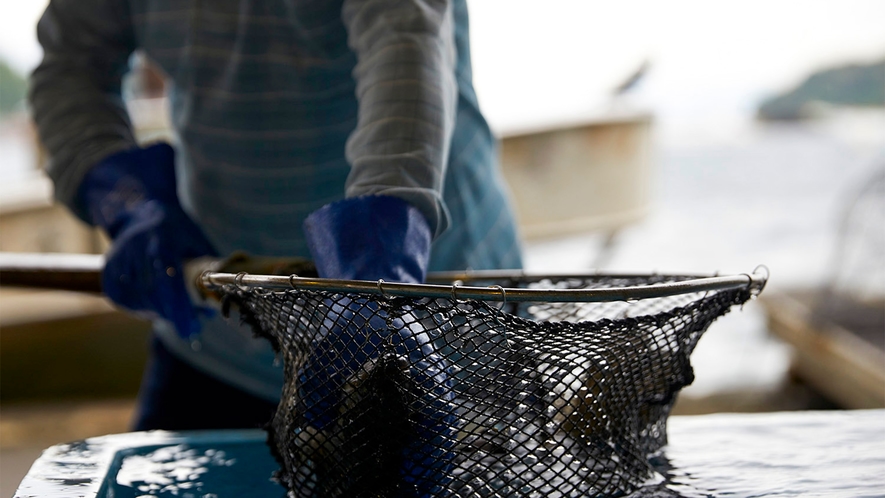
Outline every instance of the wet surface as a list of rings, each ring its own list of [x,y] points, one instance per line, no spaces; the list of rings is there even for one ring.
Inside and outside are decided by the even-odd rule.
[[[689,498],[726,496],[731,498],[821,496],[885,497],[885,410],[860,411],[794,412],[752,415],[713,415],[670,418],[669,428],[670,442],[663,454],[652,460],[664,477],[631,494],[631,498],[654,497]],[[37,462],[15,497],[89,497],[140,498],[148,496],[174,496],[180,498],[285,497],[284,489],[270,479],[276,465],[264,442],[265,434],[260,431],[220,431],[203,433],[177,434],[160,432],[127,434],[94,438],[82,443],[52,447]]]
[[[264,497],[285,497],[285,490],[270,479],[276,464],[261,440],[247,443],[195,445],[185,444],[155,448],[140,448],[116,462],[120,465],[115,476],[109,474],[106,484],[106,492],[98,495],[119,498],[154,496],[208,498],[257,496]]]
[[[826,496],[885,497],[885,410],[858,411],[794,412],[753,415],[736,415],[730,414],[671,418],[668,431],[671,443],[666,449],[666,458],[670,467],[666,488],[675,496],[690,497],[724,496],[740,498],[763,497]]]
[[[285,497],[285,490],[271,479],[277,466],[265,443],[266,434],[262,431],[249,431],[212,431],[176,434],[161,431],[104,436],[80,442],[52,447],[36,462],[16,493],[16,498],[34,497],[57,498],[89,497],[138,498],[150,496],[186,498],[259,497]]]

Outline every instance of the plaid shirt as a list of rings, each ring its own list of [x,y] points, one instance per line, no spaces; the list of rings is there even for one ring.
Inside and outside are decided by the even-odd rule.
[[[430,270],[517,268],[521,263],[514,223],[497,166],[493,137],[478,108],[472,82],[465,0],[213,0],[52,0],[37,29],[46,56],[32,76],[31,103],[40,134],[52,157],[49,169],[59,199],[77,211],[73,198],[86,171],[104,157],[136,145],[120,93],[120,82],[133,50],[140,49],[167,74],[172,121],[177,138],[179,193],[184,208],[204,230],[221,255],[238,249],[264,255],[309,256],[301,230],[302,220],[315,209],[344,197],[374,194],[398,196],[416,205],[427,217],[435,233]],[[271,398],[278,395],[279,371],[272,367],[269,349],[217,319],[207,322],[201,352],[194,351],[161,322],[156,328],[168,346],[193,363],[245,389]]]

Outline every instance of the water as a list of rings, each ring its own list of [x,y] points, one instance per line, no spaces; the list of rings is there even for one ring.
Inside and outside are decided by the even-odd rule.
[[[653,462],[660,473],[627,498],[695,498],[718,497],[741,498],[832,497],[885,497],[885,410],[866,411],[794,412],[749,415],[726,414],[670,418],[668,432],[670,443]],[[594,465],[585,462],[572,468],[549,469],[538,476],[543,481],[560,483],[542,496],[580,496],[580,487],[569,482]],[[476,488],[482,497],[509,496],[494,493],[494,481]],[[507,480],[511,488],[533,474],[517,472]],[[594,472],[603,473],[612,469],[594,469]]]
[[[150,496],[188,498],[219,498],[225,496],[285,497],[285,490],[269,478],[277,466],[262,441],[237,444],[183,444],[168,446],[139,448],[119,458],[115,465],[119,467],[115,476],[108,476],[105,495],[117,498],[140,498]]]
[[[669,426],[670,445],[666,449],[666,457],[672,467],[666,489],[686,498],[713,496],[727,496],[737,498],[764,497],[885,497],[885,410],[836,412],[797,412],[756,415],[736,415],[730,414],[671,418]]]
[[[271,478],[278,467],[265,442],[267,433],[257,430],[240,431],[210,431],[178,434],[160,431],[103,436],[76,443],[55,446],[47,450],[35,463],[15,494],[16,498],[140,498],[149,497],[204,498],[244,497],[283,498],[286,491]]]
[[[726,414],[670,418],[668,431],[671,442],[654,461],[661,474],[629,497],[699,498],[704,497],[752,498],[821,497],[885,497],[885,410],[862,411],[794,412],[747,415]],[[81,443],[52,447],[38,460],[16,494],[16,498],[45,497],[143,498],[149,496],[191,498],[285,497],[285,491],[270,479],[277,466],[264,442],[265,432],[255,431],[211,431],[181,435],[159,432],[106,436]]]
[[[885,167],[885,110],[877,114],[827,122],[797,124],[711,123],[705,127],[718,129],[716,135],[699,128],[673,129],[663,126],[657,131],[649,217],[618,234],[613,255],[600,263],[602,269],[647,271],[652,270],[745,272],[764,262],[772,271],[772,285],[779,288],[821,284],[829,276],[840,217],[854,194],[877,168]],[[530,243],[527,247],[527,265],[532,270],[572,271],[594,267],[600,235],[578,234],[563,239]]]

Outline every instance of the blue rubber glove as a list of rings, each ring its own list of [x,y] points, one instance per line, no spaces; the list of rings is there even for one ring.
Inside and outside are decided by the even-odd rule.
[[[325,333],[315,344],[309,359],[299,374],[306,423],[322,431],[342,415],[342,389],[346,382],[352,387],[355,378],[387,350],[407,351],[408,378],[421,394],[420,409],[409,420],[411,426],[396,429],[408,435],[402,450],[399,473],[401,484],[388,496],[405,497],[429,497],[439,494],[454,457],[451,449],[457,437],[455,409],[451,402],[453,397],[445,360],[433,351],[430,337],[417,323],[407,326],[398,318],[392,320],[376,304],[354,298],[325,302],[330,309],[322,328]],[[383,196],[368,196],[349,199],[328,205],[310,215],[303,225],[319,277],[413,283],[421,283],[425,279],[432,235],[425,217],[412,205],[398,198]]]
[[[78,200],[92,223],[105,229],[112,240],[102,276],[103,292],[115,303],[148,319],[162,318],[171,322],[182,338],[189,338],[200,331],[199,314],[204,311],[191,304],[183,279],[183,260],[217,254],[200,229],[181,208],[176,191],[174,151],[170,145],[161,143],[143,149],[136,148],[111,155],[91,169],[84,178],[78,192]]]

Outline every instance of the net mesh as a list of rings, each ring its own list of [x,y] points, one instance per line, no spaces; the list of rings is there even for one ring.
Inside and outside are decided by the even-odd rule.
[[[704,331],[718,317],[752,297],[748,289],[710,291],[627,302],[513,303],[455,299],[413,298],[300,290],[279,291],[230,285],[221,289],[226,305],[234,304],[258,334],[270,340],[284,362],[285,384],[281,402],[269,428],[269,444],[281,466],[277,477],[293,497],[550,497],[617,496],[630,493],[657,476],[649,459],[666,443],[666,420],[679,390],[694,380],[689,356]],[[470,285],[567,289],[612,288],[686,280],[679,277],[650,276],[623,278],[605,277],[477,282]]]

